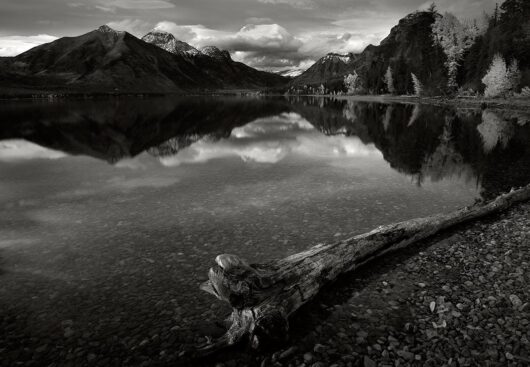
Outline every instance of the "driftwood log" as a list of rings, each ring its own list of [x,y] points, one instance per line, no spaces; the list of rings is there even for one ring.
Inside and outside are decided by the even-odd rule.
[[[225,335],[214,341],[200,347],[195,351],[200,355],[207,355],[225,347],[233,345],[244,339],[249,341],[252,348],[262,348],[285,340],[288,334],[288,317],[317,294],[321,288],[343,273],[349,272],[377,257],[390,251],[405,247],[452,226],[505,210],[515,203],[530,200],[530,185],[504,194],[489,202],[482,202],[455,211],[378,227],[373,231],[331,244],[319,244],[303,252],[295,254],[286,258],[261,264],[249,264],[235,255],[219,255],[215,260],[217,265],[209,270],[209,279],[200,288],[229,303],[234,309],[228,321],[232,323]]]

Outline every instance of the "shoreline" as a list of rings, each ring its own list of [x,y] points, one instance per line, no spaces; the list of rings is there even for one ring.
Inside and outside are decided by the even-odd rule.
[[[486,217],[475,222],[458,226],[410,248],[401,250],[342,277],[305,306],[291,321],[291,340],[279,350],[267,353],[250,354],[240,350],[227,351],[203,361],[192,361],[189,366],[203,365],[225,367],[244,365],[251,366],[311,366],[315,367],[378,366],[406,366],[437,366],[496,365],[520,367],[530,364],[530,295],[528,266],[530,262],[530,202],[515,205],[505,212]]]
[[[322,97],[363,102],[389,103],[422,104],[438,106],[452,106],[458,108],[483,109],[495,109],[525,111],[530,111],[530,99],[519,98],[507,99],[496,98],[492,99],[484,98],[458,98],[426,97],[404,96],[378,95],[339,96],[333,95],[299,95],[302,97]]]
[[[0,101],[17,101],[22,100],[26,101],[61,100],[89,100],[101,98],[141,98],[174,97],[178,98],[185,97],[197,97],[242,96],[275,97],[307,97],[330,98],[341,100],[364,102],[389,103],[420,104],[439,106],[451,106],[456,108],[508,110],[519,111],[530,111],[530,99],[526,98],[514,98],[510,99],[500,98],[489,99],[480,97],[460,98],[430,97],[379,95],[316,95],[312,94],[304,95],[291,95],[271,93],[270,94],[257,90],[221,90],[217,91],[211,91],[184,93],[183,92],[165,93],[161,93],[149,92],[145,93],[135,92],[92,92],[86,93],[78,92],[66,93],[56,92],[45,92],[21,94],[0,94]]]

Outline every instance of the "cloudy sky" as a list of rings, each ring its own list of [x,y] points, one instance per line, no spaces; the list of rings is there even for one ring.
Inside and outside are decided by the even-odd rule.
[[[154,28],[170,31],[178,38],[197,47],[213,45],[229,50],[233,58],[261,69],[277,69],[306,67],[328,52],[354,52],[362,50],[368,44],[378,44],[401,18],[412,11],[427,8],[433,0],[171,0],[0,0],[0,56],[13,56],[43,42],[49,42],[58,37],[83,34],[105,23],[116,29],[127,31],[139,37]],[[435,2],[441,11],[450,11],[462,18],[480,17],[484,10],[490,12],[498,0],[439,0]]]

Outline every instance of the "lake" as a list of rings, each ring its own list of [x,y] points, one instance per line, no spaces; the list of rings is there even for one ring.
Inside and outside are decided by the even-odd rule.
[[[227,307],[198,289],[218,253],[234,253],[254,263],[290,255],[319,243],[340,240],[389,223],[453,210],[530,182],[530,116],[521,113],[408,104],[388,104],[316,97],[279,98],[196,97],[180,98],[123,98],[110,99],[0,102],[0,327],[0,355],[7,362],[38,360],[41,366],[57,360],[57,355],[76,366],[97,358],[104,365],[175,361],[182,350],[222,330],[216,325],[229,311]]]

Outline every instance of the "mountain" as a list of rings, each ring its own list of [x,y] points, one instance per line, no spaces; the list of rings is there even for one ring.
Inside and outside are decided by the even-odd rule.
[[[335,53],[330,53],[320,59],[308,69],[297,77],[295,79],[291,84],[295,86],[306,85],[311,85],[316,86],[325,83],[332,84],[336,82],[342,83],[344,76],[349,73],[352,69],[353,62],[357,59],[358,56],[352,53],[343,55]]]
[[[150,43],[163,49],[174,54],[189,56],[194,56],[200,54],[200,51],[195,48],[187,43],[176,39],[172,34],[163,31],[157,30],[153,30],[141,38],[145,42]]]
[[[186,43],[178,40],[171,34],[158,31],[154,35],[152,31],[142,38],[145,41],[171,52],[176,55],[182,55],[182,50],[196,50],[191,52],[187,51],[188,60],[196,67],[210,77],[222,84],[223,88],[238,89],[251,89],[269,87],[279,87],[284,85],[289,81],[285,77],[272,73],[257,70],[242,63],[232,60],[229,52],[225,50],[221,50],[214,46],[207,46],[197,50]]]
[[[411,79],[412,72],[422,81],[425,93],[438,95],[442,93],[447,83],[446,70],[444,64],[446,57],[441,47],[433,43],[431,26],[439,15],[435,12],[427,11],[422,11],[410,14],[399,21],[398,25],[392,28],[390,34],[377,46],[369,45],[361,54],[355,65],[355,69],[362,79],[367,93],[386,93],[386,87],[383,77],[389,65],[393,71],[394,86],[398,94],[405,94],[413,92],[413,87]]]
[[[154,34],[144,37],[148,42],[141,40],[126,32],[116,31],[107,26],[102,26],[96,30],[77,37],[66,37],[36,47],[16,57],[0,59],[0,92],[31,93],[39,91],[98,93],[105,92],[161,93],[236,88],[263,88],[285,84],[286,79],[276,75],[259,71],[231,60],[222,60],[202,54],[183,42],[171,39],[172,35]]]
[[[490,21],[489,26],[485,34],[479,37],[466,55],[462,63],[458,77],[459,84],[466,88],[472,88],[476,90],[482,91],[484,87],[481,81],[488,69],[495,54],[499,53],[509,62],[514,59],[518,60],[522,75],[521,86],[530,86],[530,2],[527,0],[506,0],[500,7],[500,12],[492,17]]]
[[[319,60],[310,68],[292,81],[289,85],[297,90],[306,86],[318,87],[322,83],[328,90],[344,90],[343,77],[350,73],[357,72],[365,92],[369,94],[379,94],[388,92],[383,78],[388,67],[392,68],[394,85],[397,94],[406,94],[413,93],[411,73],[415,74],[423,85],[423,92],[427,95],[442,95],[447,93],[447,69],[445,65],[446,56],[441,47],[433,42],[432,24],[441,16],[436,10],[415,12],[401,19],[397,25],[391,29],[390,33],[378,46],[370,45],[358,55],[329,54]],[[506,0],[500,7],[500,11],[495,13],[490,19],[487,31],[476,39],[474,44],[466,53],[459,66],[457,83],[465,89],[470,88],[480,93],[485,89],[481,81],[487,72],[495,54],[500,53],[507,62],[517,59],[522,73],[521,86],[530,85],[530,2],[526,0]]]
[[[114,163],[126,158],[133,157],[146,151],[155,156],[164,156],[176,154],[180,150],[196,141],[205,137],[215,140],[230,136],[232,130],[257,119],[290,111],[287,102],[279,103],[273,100],[252,98],[192,97],[173,98],[167,97],[78,100],[65,99],[52,103],[41,104],[30,101],[8,104],[2,108],[2,119],[0,119],[0,140],[23,139],[51,149],[58,150],[73,155],[86,155]]]
[[[229,52],[225,50],[221,50],[218,48],[214,46],[206,46],[202,48],[201,47],[200,52],[205,55],[220,61],[228,61],[232,60]]]
[[[307,69],[301,68],[291,68],[289,69],[281,70],[274,72],[277,74],[282,76],[291,78],[295,78],[301,75]]]
[[[410,75],[413,71],[424,83],[424,88],[429,91],[437,89],[439,85],[444,85],[445,77],[444,56],[443,52],[439,46],[434,45],[431,32],[431,25],[435,21],[436,13],[427,11],[413,13],[400,20],[398,24],[392,28],[390,33],[378,46],[370,45],[360,54],[349,54],[345,55],[330,53],[319,60],[309,69],[291,82],[292,86],[299,87],[304,85],[317,86],[324,83],[327,88],[337,90],[342,89],[344,76],[355,71],[359,74],[363,85],[367,92],[373,94],[385,92],[385,85],[383,79],[386,70],[390,65],[394,73],[394,83],[397,93],[404,94],[412,91],[412,85]]]
[[[219,87],[222,85],[204,73],[191,63],[182,57],[177,57],[135,37],[126,32],[115,31],[106,25],[78,37],[66,37],[36,47],[11,59],[9,71],[13,84],[31,87],[45,87],[52,90],[71,91],[95,91],[99,92],[118,91],[147,92],[173,92],[201,88],[205,86]]]

